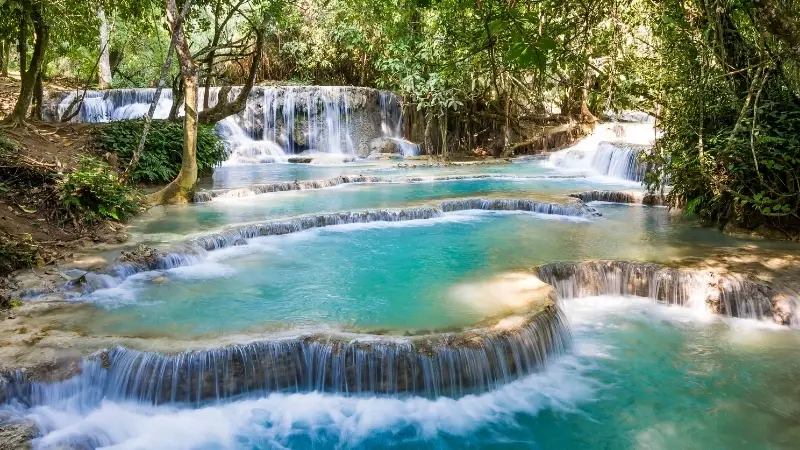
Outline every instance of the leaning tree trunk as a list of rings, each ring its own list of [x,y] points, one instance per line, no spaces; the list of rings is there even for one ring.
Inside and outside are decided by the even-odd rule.
[[[21,78],[21,83],[20,94],[12,112],[4,121],[18,124],[24,122],[34,96],[37,80],[42,70],[46,50],[49,38],[49,26],[45,21],[43,14],[43,3],[38,1],[34,3],[26,2],[23,4],[30,9],[30,15],[36,37],[34,45],[34,49],[30,63]],[[20,55],[24,55],[22,50],[24,46],[21,39],[20,46]],[[21,62],[21,67],[25,65]]]
[[[178,56],[181,76],[184,90],[184,142],[181,169],[176,179],[161,190],[147,197],[147,202],[153,205],[162,204],[179,204],[191,202],[196,185],[198,173],[196,158],[198,123],[198,68],[192,57],[188,39],[185,32],[179,27],[180,21],[179,11],[175,0],[167,0],[167,20],[173,35],[176,35],[176,52]]]
[[[112,85],[112,76],[110,60],[110,50],[108,24],[103,7],[99,7],[97,15],[100,23],[99,38],[100,49],[99,70],[99,85],[100,89],[109,89]]]

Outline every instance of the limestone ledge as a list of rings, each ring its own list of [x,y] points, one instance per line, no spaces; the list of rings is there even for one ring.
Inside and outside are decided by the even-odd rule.
[[[13,372],[23,372],[28,380],[49,383],[65,380],[81,373],[81,360],[96,358],[109,365],[115,363],[106,359],[110,349],[122,347],[139,351],[170,355],[270,341],[298,342],[304,345],[323,343],[335,349],[348,347],[366,350],[375,345],[409,348],[421,355],[433,356],[443,349],[478,349],[494,340],[513,340],[519,334],[541,323],[560,319],[555,290],[550,286],[536,281],[533,287],[528,286],[512,295],[522,300],[518,303],[500,308],[492,307],[498,311],[472,326],[442,330],[370,330],[364,331],[341,329],[291,329],[267,332],[255,330],[248,332],[200,337],[196,339],[178,339],[165,335],[153,336],[98,335],[68,324],[85,323],[99,319],[103,312],[91,305],[68,301],[46,300],[27,303],[11,311],[5,319],[0,321],[0,387]],[[503,280],[491,280],[487,292],[498,291],[498,286],[516,283],[516,280]],[[0,388],[0,404],[4,401]]]

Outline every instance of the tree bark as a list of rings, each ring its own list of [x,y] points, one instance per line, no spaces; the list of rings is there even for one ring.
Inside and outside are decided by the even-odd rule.
[[[103,8],[99,6],[97,15],[100,22],[99,41],[100,47],[99,74],[99,89],[107,89],[112,87],[113,80],[111,71],[108,23]]]
[[[19,68],[20,78],[24,79],[27,68],[27,57],[28,59],[27,50],[28,28],[28,19],[24,10],[20,14],[20,21],[18,33],[18,47],[17,45],[19,60]]]
[[[34,85],[34,91],[33,98],[32,102],[33,106],[31,114],[31,118],[38,120],[42,120],[43,96],[43,87],[44,67],[39,73],[36,78]]]
[[[580,114],[580,121],[583,123],[593,123],[598,122],[596,118],[591,112],[588,106],[589,92],[591,81],[591,68],[587,60],[587,62],[583,76],[583,84],[581,93]]]
[[[23,4],[26,10],[30,10],[30,15],[31,21],[34,27],[35,37],[34,49],[30,63],[21,79],[21,83],[20,94],[18,98],[13,111],[4,121],[11,123],[20,123],[24,122],[34,96],[37,79],[42,71],[46,50],[49,39],[49,26],[44,19],[43,10],[43,3],[40,1],[31,2],[26,0]],[[20,56],[23,55],[23,47],[27,47],[22,44],[23,38],[20,44]],[[21,67],[24,65],[21,60]],[[24,33],[20,33],[21,38]]]
[[[10,50],[9,52],[10,44],[6,40],[0,41],[0,77],[8,77],[8,69],[10,57]]]
[[[198,67],[192,57],[187,35],[180,27],[179,11],[175,0],[167,0],[166,9],[167,21],[171,31],[176,38],[176,52],[178,56],[181,76],[184,87],[184,142],[181,169],[176,179],[161,190],[147,197],[147,202],[154,205],[161,204],[181,204],[191,202],[196,185],[198,172],[196,157],[198,122]]]

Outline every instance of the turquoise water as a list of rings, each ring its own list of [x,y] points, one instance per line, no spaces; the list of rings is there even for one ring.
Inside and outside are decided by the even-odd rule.
[[[453,290],[461,285],[533,265],[560,260],[611,259],[662,260],[709,253],[720,246],[734,246],[748,243],[711,230],[699,228],[669,215],[665,209],[615,205],[599,206],[604,216],[590,221],[556,216],[501,212],[465,212],[448,214],[438,219],[393,223],[374,223],[336,226],[289,235],[253,239],[246,245],[211,252],[201,264],[164,271],[168,280],[150,281],[157,273],[137,275],[116,288],[94,292],[89,298],[109,310],[108,322],[95,321],[90,326],[96,331],[119,333],[145,332],[153,335],[168,329],[171,334],[206,334],[243,331],[259,331],[296,326],[328,326],[362,329],[426,329],[470,325],[497,311],[465,304]]]
[[[574,347],[544,371],[480,395],[452,398],[340,396],[317,393],[279,394],[190,408],[105,400],[87,405],[78,391],[72,400],[29,408],[18,405],[0,406],[0,413],[34,421],[42,433],[34,448],[183,449],[466,449],[793,449],[800,441],[799,332],[751,321],[718,319],[693,310],[661,306],[643,298],[597,297],[565,301],[563,306],[573,331]],[[287,235],[252,239],[244,245],[206,253],[194,265],[134,275],[117,285],[75,300],[94,303],[94,314],[63,326],[100,334],[190,339],[221,334],[332,327],[357,330],[398,332],[464,326],[510,310],[499,291],[490,305],[474,301],[475,286],[498,275],[558,260],[618,259],[665,261],[712,254],[725,247],[744,253],[753,246],[800,251],[800,245],[736,239],[698,225],[662,208],[596,204],[603,216],[589,219],[506,212],[459,212],[431,220],[335,226]],[[579,190],[632,188],[630,183],[597,178],[558,180],[470,180],[409,184],[349,185],[330,189],[272,194],[155,210],[137,221],[130,230],[138,241],[180,243],[189,235],[243,223],[311,213],[406,207],[437,200],[469,196],[528,197],[550,201]],[[322,179],[343,174],[364,173],[432,176],[464,173],[557,174],[561,172],[535,162],[509,165],[387,170],[381,165],[351,166],[260,165],[221,168],[205,186],[220,188],[282,180]]]
[[[490,173],[519,174],[543,174],[553,171],[536,163],[527,162],[523,163],[476,165],[460,165],[444,167],[420,167],[398,168],[391,164],[377,162],[367,163],[351,163],[332,165],[294,164],[273,164],[227,165],[217,168],[212,177],[200,180],[199,187],[212,189],[244,187],[253,184],[283,181],[300,181],[326,179],[344,175],[360,174],[369,175],[402,176],[433,176],[441,174],[459,174]],[[406,164],[415,165],[427,164],[427,161],[407,161]]]
[[[800,366],[796,353],[800,340],[797,333],[741,321],[724,321],[694,314],[691,310],[656,305],[648,301],[626,298],[600,297],[572,300],[565,305],[573,330],[575,342],[573,353],[558,360],[549,370],[483,395],[452,399],[342,397],[315,393],[271,396],[196,409],[183,409],[108,402],[87,411],[75,406],[37,407],[25,413],[40,425],[46,434],[36,443],[41,449],[59,443],[94,443],[91,448],[140,449],[150,448],[193,449],[356,448],[449,449],[475,448],[530,449],[792,449],[800,442],[800,388],[796,381]]]
[[[465,196],[532,197],[546,201],[566,201],[565,193],[596,188],[597,184],[588,179],[479,179],[401,184],[380,184],[346,185],[333,188],[265,194],[235,199],[224,199],[178,208],[162,208],[154,209],[136,219],[131,228],[131,232],[138,236],[153,241],[181,239],[187,234],[215,229],[228,224],[257,221],[304,214],[384,208],[398,208],[432,201]],[[610,190],[616,186],[608,185]]]

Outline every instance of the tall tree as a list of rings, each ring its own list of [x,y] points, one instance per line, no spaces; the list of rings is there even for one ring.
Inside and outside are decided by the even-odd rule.
[[[172,33],[179,64],[180,75],[183,81],[184,91],[183,97],[184,115],[183,123],[184,127],[184,137],[181,169],[176,179],[164,188],[148,196],[147,201],[152,204],[178,204],[191,202],[197,180],[197,167],[196,156],[198,121],[198,75],[199,69],[192,56],[189,40],[185,28],[181,26],[181,13],[175,0],[167,0],[165,8],[167,22]]]
[[[99,44],[100,54],[98,67],[99,69],[99,84],[100,89],[109,89],[112,85],[112,76],[110,60],[110,48],[108,23],[104,9],[101,5],[98,9],[97,14],[100,26],[99,27]]]
[[[44,65],[45,56],[50,36],[50,26],[45,17],[45,0],[20,0],[20,28],[19,39],[21,83],[20,93],[13,110],[5,120],[7,124],[18,125],[25,121],[37,87],[37,83],[41,83],[40,75]],[[34,49],[30,61],[26,62],[27,57],[26,50],[28,36],[26,24],[29,20],[32,25],[34,34]]]

